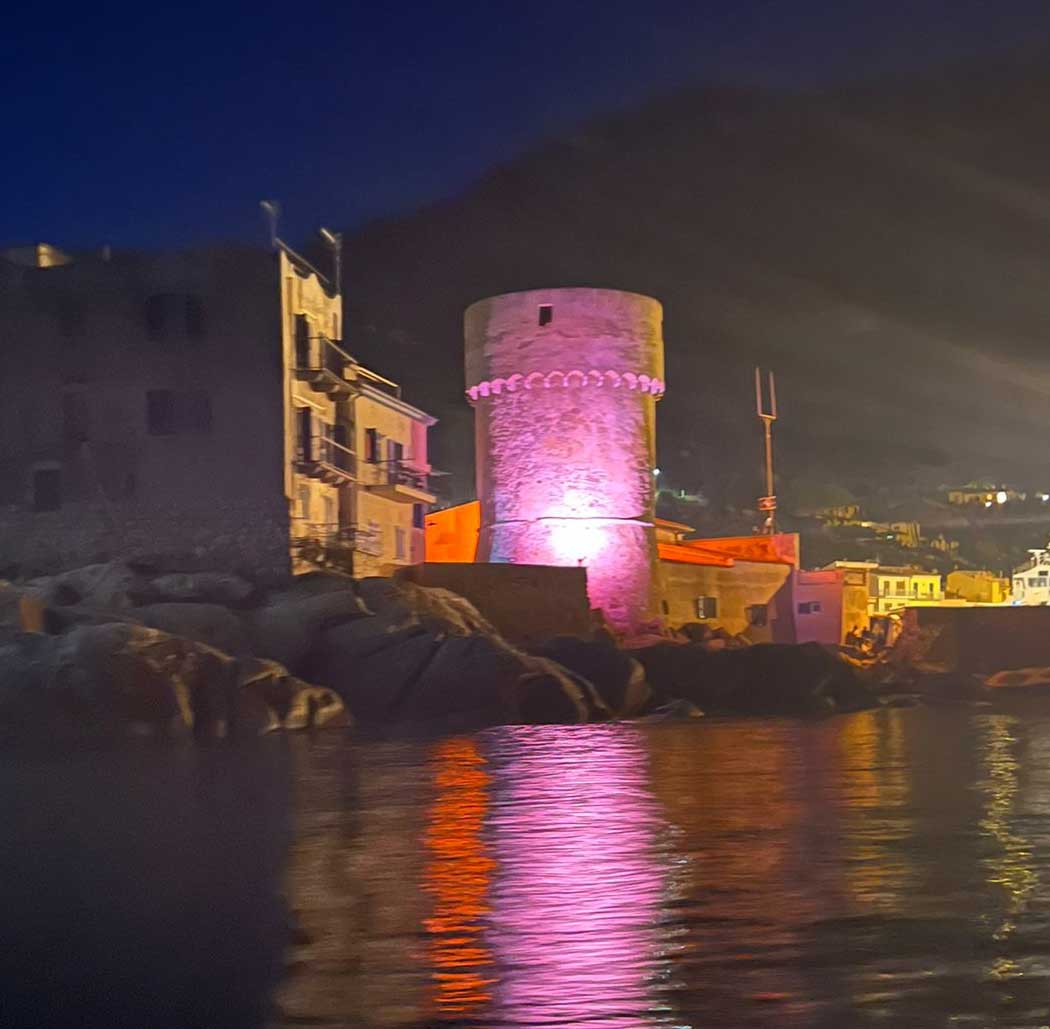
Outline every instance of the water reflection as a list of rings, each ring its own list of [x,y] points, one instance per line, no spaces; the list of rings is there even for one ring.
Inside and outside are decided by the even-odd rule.
[[[489,1000],[491,956],[482,937],[482,920],[488,913],[487,894],[495,862],[487,852],[482,836],[488,805],[488,777],[476,740],[465,738],[444,741],[435,748],[432,764],[437,795],[431,807],[424,843],[430,854],[425,873],[425,887],[434,899],[433,911],[424,923],[430,939],[429,954],[435,985],[434,1005],[440,1014],[465,1016],[481,1009]]]
[[[491,735],[493,806],[489,829],[498,868],[491,893],[492,921],[489,936],[500,976],[494,990],[493,1019],[512,1026],[592,1025],[617,1029],[635,1029],[655,1023],[654,983],[659,973],[658,937],[665,872],[656,846],[661,820],[648,783],[646,747],[639,731],[629,725],[575,728],[511,728]]]

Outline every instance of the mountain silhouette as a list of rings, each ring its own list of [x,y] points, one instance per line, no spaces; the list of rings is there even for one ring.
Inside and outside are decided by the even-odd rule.
[[[959,67],[923,78],[801,94],[710,87],[694,89],[594,123],[500,167],[457,197],[347,235],[347,334],[362,359],[405,383],[406,397],[442,419],[434,434],[435,462],[450,470],[450,499],[472,495],[472,413],[463,398],[462,311],[470,302],[490,294],[548,286],[602,286],[648,293],[664,303],[668,392],[658,409],[658,460],[670,485],[739,502],[758,493],[760,432],[754,416],[753,367],[776,369],[781,418],[776,428],[780,476],[821,475],[856,486],[992,478],[1050,487],[1045,438],[1050,412],[1050,63],[1041,55],[1021,63]]]

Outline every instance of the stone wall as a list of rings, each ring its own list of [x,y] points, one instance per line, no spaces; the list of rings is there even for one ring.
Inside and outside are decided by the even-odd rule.
[[[439,563],[421,565],[401,571],[399,575],[422,586],[446,588],[466,598],[488,619],[505,638],[521,645],[535,644],[561,634],[588,636],[591,629],[585,570],[574,568],[497,564],[473,564]]]
[[[58,511],[34,513],[9,507],[0,510],[0,578],[9,575],[35,576],[116,558],[139,558],[162,554],[209,569],[237,571],[253,579],[267,581],[282,578],[289,573],[289,520],[286,500],[277,494],[269,504],[254,500],[217,499],[206,507],[159,507],[127,503],[115,508],[93,503],[67,506]]]

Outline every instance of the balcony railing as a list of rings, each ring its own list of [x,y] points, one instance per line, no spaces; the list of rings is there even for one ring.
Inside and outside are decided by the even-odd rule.
[[[295,349],[296,359],[295,376],[301,381],[305,381],[316,391],[331,395],[349,395],[353,388],[344,375],[346,367],[357,364],[353,358],[324,335],[297,341]]]
[[[300,438],[294,461],[303,473],[333,484],[354,481],[357,476],[357,455],[347,447],[325,435],[314,435],[305,440]]]

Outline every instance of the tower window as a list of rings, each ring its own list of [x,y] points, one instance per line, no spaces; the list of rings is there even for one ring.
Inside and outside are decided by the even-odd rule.
[[[540,304],[538,310],[538,323],[540,327],[546,326],[552,322],[553,318],[553,306],[549,304]]]

